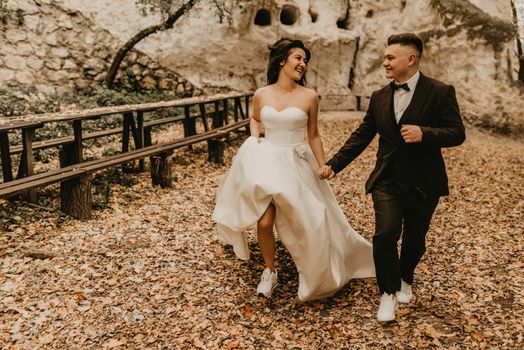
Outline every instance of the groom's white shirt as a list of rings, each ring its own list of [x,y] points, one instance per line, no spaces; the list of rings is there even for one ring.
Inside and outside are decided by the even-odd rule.
[[[420,72],[418,71],[406,82],[410,90],[411,91],[407,91],[403,89],[397,89],[394,93],[394,110],[395,116],[397,123],[398,123],[404,112],[410,104],[412,98],[418,81],[420,76]]]

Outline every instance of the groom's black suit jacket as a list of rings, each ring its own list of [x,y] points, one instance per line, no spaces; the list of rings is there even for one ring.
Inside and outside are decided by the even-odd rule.
[[[387,177],[395,179],[403,187],[411,187],[415,188],[424,195],[438,197],[449,193],[447,176],[441,152],[441,147],[450,147],[459,145],[465,141],[465,131],[460,114],[454,87],[420,74],[411,102],[401,118],[398,125],[395,119],[393,105],[393,91],[390,84],[372,94],[367,112],[361,124],[351,135],[338,152],[327,162],[335,172],[339,172],[358,156],[369,144],[377,133],[380,135],[376,166],[366,182],[366,193],[370,192],[379,179]],[[422,142],[406,144],[401,136],[400,129],[403,124],[419,125],[423,133]]]

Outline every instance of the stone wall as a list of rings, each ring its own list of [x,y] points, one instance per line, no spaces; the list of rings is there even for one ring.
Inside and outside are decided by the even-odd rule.
[[[0,38],[1,45],[0,56],[0,83],[5,84],[16,83],[35,86],[41,90],[52,93],[79,91],[97,85],[101,85],[116,49],[123,43],[106,30],[98,26],[79,11],[64,8],[57,2],[49,0],[12,0],[7,2],[8,16],[1,25]],[[193,85],[170,69],[161,66],[149,56],[135,49],[124,61],[114,83],[133,89],[138,88],[167,90],[182,96],[190,96],[198,92]]]

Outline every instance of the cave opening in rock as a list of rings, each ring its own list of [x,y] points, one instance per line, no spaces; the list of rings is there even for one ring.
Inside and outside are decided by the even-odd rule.
[[[314,9],[310,7],[308,11],[312,21],[314,23],[316,22],[318,18],[318,14]]]
[[[298,19],[299,12],[298,8],[295,7],[290,5],[285,5],[282,9],[280,16],[280,20],[282,24],[287,25],[291,25],[295,24]]]
[[[371,8],[370,10],[368,10],[365,16],[367,18],[372,18],[374,14],[374,12]]]
[[[271,13],[269,10],[262,8],[257,11],[254,22],[256,25],[263,26],[267,26],[271,24]]]
[[[341,29],[348,30],[349,28],[349,7],[348,7],[344,16],[345,17],[340,17],[337,21],[337,27]]]
[[[348,23],[344,20],[338,20],[337,22],[337,26],[338,28],[347,30],[348,28]]]

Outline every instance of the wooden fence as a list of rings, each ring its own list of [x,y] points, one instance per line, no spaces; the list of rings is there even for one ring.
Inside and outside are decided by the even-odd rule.
[[[230,132],[249,128],[249,108],[252,92],[243,94],[224,94],[201,97],[195,97],[161,102],[119,106],[62,113],[51,113],[0,120],[0,149],[2,173],[4,181],[0,186],[0,198],[8,198],[22,194],[29,201],[36,202],[36,188],[60,182],[61,211],[77,218],[89,218],[91,214],[91,176],[97,171],[139,160],[137,171],[145,171],[145,158],[150,157],[150,169],[153,183],[166,187],[171,185],[169,157],[175,149],[204,141],[208,142],[208,156],[210,161],[222,163],[224,142]],[[107,137],[113,135],[121,135],[121,152],[115,155],[88,160],[84,159],[85,141]],[[60,168],[35,173],[35,149],[59,148]],[[173,140],[155,142],[153,129],[172,123],[183,123],[184,136]],[[35,141],[35,136],[40,128],[57,123],[70,125],[72,135]],[[85,121],[112,118],[116,115],[121,119],[121,127],[112,127],[86,131],[83,127]],[[16,177],[13,173],[13,156],[20,154]],[[160,116],[171,110],[180,110],[180,115]],[[19,144],[12,145],[10,141],[15,136],[21,140]],[[197,121],[201,122],[201,132],[197,132]]]

